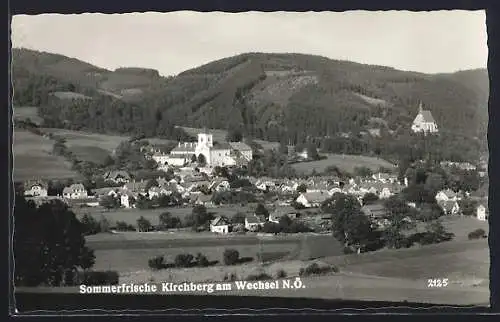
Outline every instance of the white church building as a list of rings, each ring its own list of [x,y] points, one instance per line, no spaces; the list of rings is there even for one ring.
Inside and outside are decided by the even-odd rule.
[[[250,147],[244,143],[240,142],[222,143],[213,143],[213,135],[205,131],[204,133],[198,133],[198,142],[179,142],[178,146],[171,150],[169,154],[155,153],[152,157],[159,165],[163,166],[167,165],[178,166],[184,166],[192,162],[194,159],[199,160],[201,154],[204,158],[206,165],[211,167],[218,166],[232,166],[242,161],[246,163],[252,159],[252,151]]]
[[[422,109],[422,104],[420,101],[419,108],[419,112],[413,122],[411,129],[414,133],[438,133],[438,128],[436,122],[433,117],[431,111]]]

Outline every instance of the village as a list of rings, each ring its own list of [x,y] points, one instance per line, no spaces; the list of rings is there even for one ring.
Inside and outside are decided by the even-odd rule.
[[[32,180],[24,183],[24,195],[40,203],[53,199],[62,200],[76,210],[80,209],[84,213],[93,213],[87,209],[112,209],[123,208],[136,213],[138,220],[144,210],[155,208],[183,208],[188,210],[194,207],[208,209],[212,215],[203,219],[196,228],[218,234],[253,232],[278,233],[276,226],[284,222],[295,223],[296,232],[330,232],[332,214],[324,211],[322,205],[338,193],[354,196],[359,203],[363,212],[372,222],[375,227],[382,228],[390,222],[389,212],[384,205],[384,201],[401,193],[409,185],[407,177],[401,178],[394,172],[383,169],[379,172],[359,171],[362,175],[345,177],[328,174],[312,175],[301,178],[287,178],[253,177],[242,172],[253,158],[253,148],[242,142],[232,142],[224,143],[214,142],[213,137],[206,129],[197,135],[197,142],[181,142],[168,153],[153,145],[140,147],[146,159],[154,161],[158,170],[166,174],[146,180],[137,180],[125,170],[107,171],[101,179],[109,186],[90,190],[81,183],[76,182],[64,188],[61,194],[49,195],[47,183],[39,180]],[[480,221],[487,220],[487,196],[475,196],[473,191],[453,191],[448,188],[436,192],[434,198],[444,214],[451,216],[472,215]],[[422,109],[421,103],[412,128],[413,132],[437,133],[437,126],[430,112]],[[486,166],[485,162],[478,166],[467,163],[441,161],[440,168],[454,168],[463,171],[478,171],[480,176],[485,176]],[[308,149],[295,151],[294,146],[288,146],[287,156],[288,160],[308,162]],[[234,211],[233,217],[217,214],[217,208],[232,205],[243,207],[246,211]],[[134,228],[143,232],[158,230],[153,223]],[[189,226],[179,219],[168,228],[177,228]],[[406,201],[409,207],[418,210],[420,205],[412,201]],[[469,208],[465,211],[461,206],[466,200]],[[113,230],[124,229],[114,225]],[[129,223],[127,230],[133,225]],[[470,209],[471,203],[475,209]]]

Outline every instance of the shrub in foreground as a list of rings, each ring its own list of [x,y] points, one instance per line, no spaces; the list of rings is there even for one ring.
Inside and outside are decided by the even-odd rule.
[[[285,270],[281,269],[279,270],[278,270],[276,274],[276,278],[280,279],[282,278],[286,278],[287,276],[287,274]]]
[[[166,264],[163,256],[160,255],[152,258],[148,260],[148,266],[152,269],[158,270],[161,269],[165,268]]]
[[[475,239],[486,238],[487,236],[485,230],[481,229],[476,229],[468,234],[468,239],[471,240]]]
[[[118,272],[114,271],[87,271],[82,273],[81,278],[81,283],[88,286],[107,285],[118,285],[119,281],[119,276]]]
[[[206,267],[210,264],[207,258],[207,257],[200,253],[198,253],[196,257],[196,264],[201,267]]]
[[[339,269],[335,266],[325,265],[326,266],[321,266],[316,263],[312,263],[305,268],[301,268],[299,272],[299,276],[304,276],[319,275],[331,273],[338,273]]]
[[[237,250],[233,249],[226,249],[223,254],[223,258],[225,266],[226,265],[234,265],[238,263],[239,259],[239,253]]]
[[[194,258],[193,255],[189,254],[178,254],[175,258],[174,262],[176,267],[188,267],[192,266],[192,262]]]
[[[249,281],[256,281],[267,280],[271,280],[274,278],[266,273],[262,272],[262,273],[255,274],[251,274],[247,276],[246,280]]]

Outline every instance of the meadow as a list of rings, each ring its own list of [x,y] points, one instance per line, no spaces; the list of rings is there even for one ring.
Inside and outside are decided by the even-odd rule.
[[[48,128],[44,128],[43,131],[49,133],[51,133],[66,140],[66,145],[69,149],[76,147],[98,147],[111,153],[120,143],[129,139],[131,137],[125,136],[113,135],[109,135],[96,133],[92,133],[81,131],[77,131],[62,129]]]
[[[328,166],[336,166],[342,171],[352,173],[356,167],[365,167],[369,168],[373,171],[378,171],[380,167],[391,169],[395,169],[395,166],[387,161],[380,158],[356,155],[325,154],[326,158],[321,160],[306,162],[300,162],[291,165],[297,172],[305,174],[310,173],[314,170],[317,172],[323,172]]]
[[[77,216],[83,216],[84,214],[88,214],[92,216],[97,220],[105,218],[111,223],[115,223],[118,221],[122,221],[135,226],[138,218],[142,216],[148,220],[154,225],[159,224],[159,215],[164,212],[168,212],[173,216],[179,217],[181,220],[192,213],[193,207],[177,207],[161,208],[141,210],[142,209],[129,209],[121,208],[114,210],[106,210],[100,207],[83,207],[85,208],[74,207],[73,210]],[[207,208],[208,213],[214,213],[215,216],[220,215],[231,217],[238,212],[246,212],[251,210],[249,208],[240,206],[221,206],[223,207],[211,208]]]
[[[49,139],[24,130],[15,129],[13,136],[13,169],[14,181],[22,181],[34,179],[51,179],[80,178],[79,174],[71,169],[71,164],[62,157],[53,155],[51,152],[53,148],[54,141]]]
[[[38,115],[38,108],[36,107],[14,107],[13,110],[13,115],[14,119],[22,120],[26,120],[29,119],[35,124],[40,125],[43,123],[43,119],[39,116]]]

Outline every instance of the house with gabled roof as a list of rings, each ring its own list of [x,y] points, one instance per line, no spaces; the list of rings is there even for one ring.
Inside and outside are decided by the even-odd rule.
[[[24,183],[24,194],[25,196],[34,197],[44,197],[48,196],[48,184],[45,182],[41,180],[31,180]]]
[[[322,203],[331,197],[330,193],[327,191],[318,191],[316,192],[310,192],[302,193],[297,197],[296,202],[303,205],[306,208],[313,208],[320,207]]]
[[[226,234],[230,232],[231,226],[230,222],[228,218],[224,216],[217,216],[217,217],[213,219],[210,223],[210,231],[216,233],[222,234]]]
[[[443,201],[449,201],[447,200],[457,201],[461,199],[459,195],[450,189],[445,189],[447,190],[442,190],[437,193],[435,197],[436,201],[440,202]]]
[[[262,219],[255,215],[250,215],[245,217],[245,229],[246,229],[250,231],[257,231],[259,228],[264,226],[265,222],[266,221]]]
[[[109,171],[104,174],[103,178],[105,181],[109,181],[115,183],[125,183],[130,182],[131,178],[129,174],[125,171],[121,170],[117,170],[115,171]]]
[[[445,214],[450,215],[456,215],[460,214],[460,207],[457,201],[455,200],[445,200],[443,201],[438,201],[438,205],[441,207]]]
[[[83,184],[79,183],[75,184],[73,184],[68,187],[63,188],[63,198],[70,199],[84,199],[88,198],[87,190],[86,189]]]

